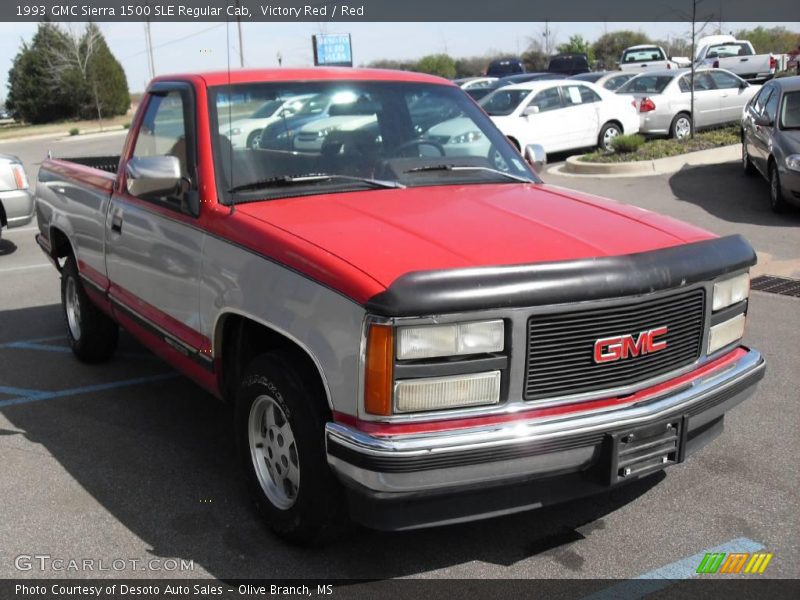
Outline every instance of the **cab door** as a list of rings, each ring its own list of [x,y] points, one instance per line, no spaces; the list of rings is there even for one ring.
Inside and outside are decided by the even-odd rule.
[[[554,86],[536,92],[523,110],[520,118],[520,126],[525,134],[524,139],[531,140],[543,146],[546,152],[551,153],[570,148],[569,133],[565,128],[563,116],[564,106],[562,102],[559,86]]]
[[[113,194],[106,224],[106,259],[112,305],[121,318],[130,320],[161,337],[164,342],[186,354],[194,354],[207,349],[200,333],[198,292],[204,234],[196,225],[197,217],[188,210],[188,195],[197,193],[194,95],[191,86],[185,83],[159,83],[147,94],[145,110],[136,138],[122,164],[123,176]],[[125,169],[130,158],[161,156],[177,156],[185,185],[167,195],[139,197],[128,192]]]
[[[602,100],[598,94],[583,84],[576,83],[561,86],[562,95],[564,100],[565,108],[563,112],[563,121],[565,128],[568,132],[572,148],[588,147],[597,145],[600,126],[600,117],[599,108]]]

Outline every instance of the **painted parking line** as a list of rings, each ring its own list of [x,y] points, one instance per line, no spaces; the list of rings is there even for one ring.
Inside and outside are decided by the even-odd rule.
[[[744,552],[751,553],[764,549],[763,544],[745,537],[739,537],[712,548],[706,549],[698,553],[625,581],[585,597],[581,600],[636,600],[672,585],[678,580],[690,578],[696,576],[698,567],[707,553],[739,553]]]
[[[9,348],[13,347],[18,344],[30,344],[35,343],[46,342],[65,339],[62,335],[57,336],[52,336],[36,338],[11,342],[0,343],[0,349],[5,348]]]
[[[22,271],[39,269],[52,266],[52,263],[46,262],[48,263],[43,263],[21,266],[15,267],[11,267],[0,269],[0,273],[17,272]]]
[[[0,400],[0,408],[16,405],[83,394],[110,390],[130,386],[147,384],[172,379],[179,377],[177,373],[171,372],[158,375],[142,377],[80,387],[54,391],[30,390],[21,390],[24,392],[16,397],[5,400]],[[0,393],[4,393],[3,389],[18,389],[16,388],[0,388]]]
[[[66,341],[64,336],[51,336],[51,337],[22,340],[0,344],[0,349],[17,349],[43,351],[63,353],[71,353],[72,349],[67,346],[42,343],[53,341]],[[157,361],[159,359],[153,354],[146,352],[118,352],[115,356],[122,358],[140,359]]]

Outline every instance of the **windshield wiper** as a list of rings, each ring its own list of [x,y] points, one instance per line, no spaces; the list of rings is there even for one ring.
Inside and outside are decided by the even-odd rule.
[[[306,174],[297,176],[289,175],[284,175],[251,182],[235,186],[227,190],[228,193],[234,193],[244,191],[250,191],[275,187],[298,185],[334,180],[345,181],[352,181],[367,184],[374,188],[389,189],[404,188],[407,186],[395,181],[374,179],[370,178],[335,174]]]
[[[437,165],[431,165],[416,167],[403,172],[406,173],[428,172],[437,171],[480,171],[487,172],[503,176],[507,178],[526,183],[537,183],[536,181],[525,177],[519,176],[489,167],[447,164],[441,164]]]

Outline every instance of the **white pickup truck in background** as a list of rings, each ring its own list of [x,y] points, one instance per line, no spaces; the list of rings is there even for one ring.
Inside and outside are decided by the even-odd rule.
[[[668,57],[666,53],[662,47],[649,44],[644,45],[638,45],[629,47],[624,50],[619,63],[620,70],[625,71],[635,71],[658,70],[674,68],[678,68],[690,66],[690,59],[687,57]]]
[[[771,53],[757,54],[749,41],[743,40],[737,40],[732,36],[728,36],[728,39],[716,40],[701,47],[696,54],[696,65],[725,69],[734,73],[747,81],[765,81],[772,78],[779,68],[779,58]]]

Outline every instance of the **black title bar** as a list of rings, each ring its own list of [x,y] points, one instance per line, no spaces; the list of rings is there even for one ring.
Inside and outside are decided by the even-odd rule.
[[[702,24],[709,22],[787,22],[798,19],[798,0],[769,0],[765,2],[741,0],[657,0],[649,2],[640,0],[571,0],[565,3],[546,0],[364,0],[348,2],[316,0],[86,0],[75,2],[64,0],[6,0],[0,4],[0,21],[41,21],[68,22],[93,21],[212,22],[238,19],[244,22],[497,22],[521,21],[526,22],[688,22],[694,20]]]

